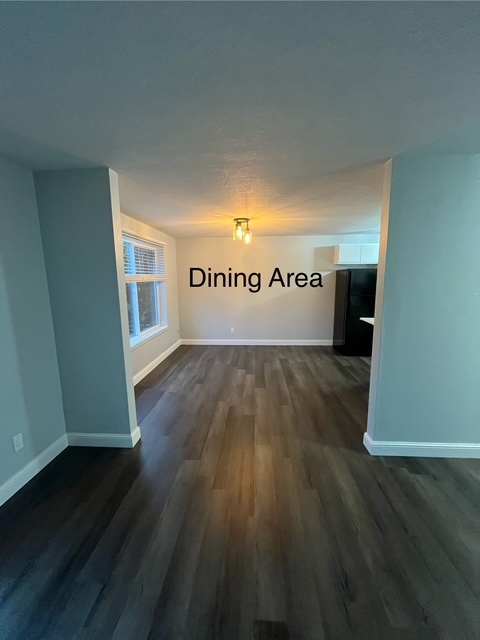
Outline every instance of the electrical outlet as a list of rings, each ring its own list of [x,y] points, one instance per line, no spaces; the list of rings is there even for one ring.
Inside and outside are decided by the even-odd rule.
[[[14,451],[17,452],[21,450],[24,447],[23,434],[21,433],[13,437],[13,441]]]
[[[231,327],[230,332],[233,334],[235,332],[235,328],[233,327]]]

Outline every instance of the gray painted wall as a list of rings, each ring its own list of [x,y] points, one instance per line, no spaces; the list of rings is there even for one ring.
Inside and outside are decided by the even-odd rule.
[[[32,172],[0,157],[0,404],[1,408],[0,427],[0,486],[65,433],[65,425],[53,329]],[[12,437],[23,432],[25,447],[20,452],[14,453]]]
[[[136,421],[129,348],[125,348],[128,332],[121,330],[126,321],[126,304],[124,288],[117,267],[121,262],[121,228],[116,175],[106,169],[73,170],[40,172],[35,174],[35,183],[57,349],[67,429],[69,433],[129,434],[136,428]]]
[[[450,443],[480,443],[480,156],[453,156],[409,157],[393,158],[389,214],[384,219],[388,226],[382,323],[375,326],[377,356],[373,364],[373,379],[377,377],[377,386],[370,409],[368,433],[374,441],[398,441]]]

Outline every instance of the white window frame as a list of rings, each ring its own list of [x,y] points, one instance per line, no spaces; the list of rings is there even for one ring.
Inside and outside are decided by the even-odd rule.
[[[135,335],[130,337],[130,345],[132,349],[136,348],[145,342],[162,333],[168,329],[167,294],[166,243],[137,236],[127,231],[122,231],[122,241],[129,243],[129,251],[133,251],[134,245],[148,248],[163,247],[165,267],[165,273],[152,275],[124,274],[125,284],[129,284],[133,285],[133,289],[132,302],[134,310],[133,318],[135,331]],[[155,289],[156,295],[157,325],[140,332],[140,321],[138,303],[137,284],[143,282],[153,282],[157,284]],[[132,255],[132,261],[134,265],[134,259]]]

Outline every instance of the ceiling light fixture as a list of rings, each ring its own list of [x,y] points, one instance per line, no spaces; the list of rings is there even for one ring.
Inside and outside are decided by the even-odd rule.
[[[234,225],[233,230],[233,240],[243,241],[244,244],[248,245],[252,243],[253,234],[249,227],[250,218],[233,218]],[[244,230],[243,225],[246,225]]]

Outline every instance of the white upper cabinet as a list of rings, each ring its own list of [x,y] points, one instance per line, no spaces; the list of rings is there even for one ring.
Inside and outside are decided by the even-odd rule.
[[[361,264],[361,244],[340,244],[335,247],[334,258],[334,264]]]
[[[361,244],[361,264],[378,264],[379,254],[379,243],[375,244]]]
[[[379,243],[371,244],[340,244],[335,247],[334,256],[334,264],[343,265],[372,264],[378,264],[379,250]]]

